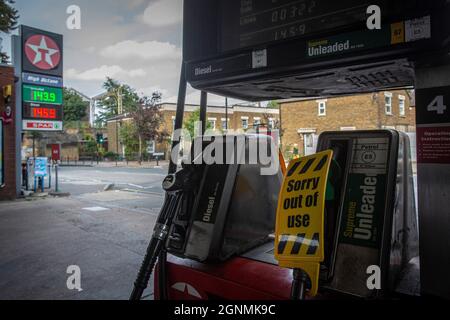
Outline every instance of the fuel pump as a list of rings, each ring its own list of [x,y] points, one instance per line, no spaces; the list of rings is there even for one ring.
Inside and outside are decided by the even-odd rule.
[[[406,270],[414,258],[419,256],[417,219],[409,138],[406,134],[390,130],[375,131],[335,132],[321,134],[317,150],[334,149],[338,155],[335,159],[344,172],[334,204],[330,204],[332,214],[327,217],[331,243],[325,245],[330,248],[328,262],[324,266],[326,273],[324,278],[323,287],[335,291],[343,292],[365,298],[386,296],[396,292],[402,277],[402,271]],[[417,294],[418,274],[408,276],[411,282],[405,293],[413,295]],[[367,284],[372,270],[378,270],[374,274],[380,278],[375,289]]]
[[[235,256],[243,254],[260,245],[268,242],[274,230],[277,198],[282,178],[281,168],[278,164],[279,156],[271,137],[264,135],[243,135],[235,136],[200,138],[194,141],[189,164],[183,164],[183,169],[165,178],[163,187],[167,194],[142,266],[140,270],[130,300],[139,300],[145,290],[158,258],[163,249],[174,256],[204,263],[218,263],[226,261]],[[258,149],[266,145],[265,154],[270,161],[265,164]],[[211,162],[205,157],[211,154],[216,158]],[[264,175],[264,169],[269,169],[272,164],[276,165]],[[200,152],[196,153],[195,147],[200,144]]]
[[[397,293],[416,295],[419,281],[418,268],[411,267],[418,255],[418,233],[409,139],[407,135],[396,131],[383,130],[379,131],[329,132],[320,135],[317,155],[296,160],[291,163],[280,198],[277,221],[276,257],[282,267],[295,268],[293,290],[298,291],[296,281],[305,282],[309,278],[309,295],[315,296],[319,287],[322,292],[337,292],[364,298],[373,298],[384,297]],[[314,206],[302,201],[309,195],[308,178],[305,174],[314,162],[323,157],[326,150],[330,153],[330,175],[316,173],[316,179],[327,177],[326,191],[317,186],[316,190],[325,196],[323,207],[319,203]],[[309,217],[307,221],[303,220],[295,224],[290,222],[294,213]],[[317,249],[303,252],[299,248],[303,245],[315,245]],[[291,203],[294,190],[298,190],[296,206],[285,205]],[[313,251],[325,253],[312,259]],[[295,176],[294,172],[304,166],[308,167]],[[291,248],[286,255],[285,245]],[[311,268],[311,261],[315,262],[315,268]],[[373,282],[368,281],[373,274]],[[315,232],[316,238],[310,234]],[[314,218],[310,218],[312,212]],[[310,219],[316,223],[310,223]]]

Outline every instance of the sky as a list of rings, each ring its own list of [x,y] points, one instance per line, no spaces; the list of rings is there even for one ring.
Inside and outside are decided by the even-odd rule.
[[[175,102],[178,90],[182,52],[182,0],[20,0],[16,0],[15,6],[20,15],[19,23],[64,35],[64,77],[65,85],[74,88],[91,97],[103,92],[102,85],[107,76],[132,86],[140,94],[150,95],[155,90],[162,92],[164,102]],[[81,8],[81,30],[69,30],[65,24],[69,16],[66,9],[73,4]],[[199,104],[199,92],[190,88],[188,90],[187,103]],[[225,98],[211,95],[208,103],[215,105],[224,105]],[[10,37],[3,35],[3,51],[10,52]],[[239,102],[231,99],[231,103]]]

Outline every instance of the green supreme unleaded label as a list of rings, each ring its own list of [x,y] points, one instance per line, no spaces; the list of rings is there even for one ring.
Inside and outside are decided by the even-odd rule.
[[[389,138],[372,138],[370,139],[360,139],[356,140],[353,151],[354,156],[349,176],[343,211],[340,235],[340,243],[344,243],[367,247],[379,248],[382,234],[381,233],[384,220],[384,211],[385,207],[389,142]]]

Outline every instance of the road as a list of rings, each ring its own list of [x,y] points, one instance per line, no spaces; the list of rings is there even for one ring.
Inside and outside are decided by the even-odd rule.
[[[0,299],[30,299],[34,300],[49,299],[65,300],[92,299],[111,299],[122,300],[128,298],[141,263],[164,197],[161,187],[161,183],[166,171],[160,168],[150,169],[128,168],[88,168],[62,167],[60,171],[61,191],[72,193],[68,198],[41,198],[0,203]],[[67,287],[67,281],[70,275],[67,271],[68,266],[79,266],[81,273],[81,291],[71,290]],[[144,294],[148,300],[153,297],[153,284]],[[107,184],[115,184],[115,188],[109,191],[103,191]]]

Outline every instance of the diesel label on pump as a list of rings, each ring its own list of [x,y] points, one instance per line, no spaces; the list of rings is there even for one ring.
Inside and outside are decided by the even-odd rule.
[[[361,246],[379,248],[381,236],[380,232],[383,224],[383,216],[385,201],[385,193],[387,178],[387,164],[389,148],[389,138],[372,138],[370,139],[357,139],[353,148],[353,159],[349,174],[348,185],[345,200],[340,235],[340,242]]]

